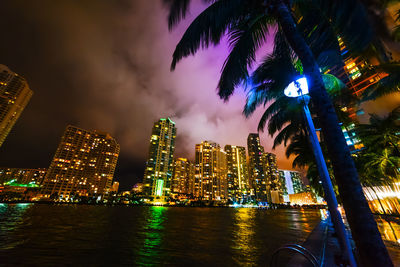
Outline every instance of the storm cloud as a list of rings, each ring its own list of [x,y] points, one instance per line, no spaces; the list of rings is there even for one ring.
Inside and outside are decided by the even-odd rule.
[[[0,6],[0,23],[3,28],[0,45],[1,62],[26,78],[34,95],[0,150],[0,165],[8,167],[48,167],[65,127],[70,124],[86,129],[95,129],[108,132],[121,144],[121,153],[115,179],[121,180],[123,187],[128,188],[142,179],[144,164],[148,151],[148,142],[153,123],[161,117],[170,117],[177,124],[176,156],[194,158],[194,145],[204,140],[214,140],[222,146],[226,144],[246,146],[248,132],[255,132],[262,113],[261,108],[249,119],[243,118],[242,111],[245,100],[245,93],[239,89],[226,104],[217,97],[216,88],[221,68],[228,53],[227,42],[194,55],[181,61],[174,72],[170,72],[170,64],[174,47],[190,22],[203,8],[200,0],[195,4],[190,16],[172,32],[168,32],[166,20],[167,12],[159,0],[117,0],[113,1],[101,0],[2,0]],[[280,168],[290,168],[290,162],[285,157],[282,148],[277,148],[278,162]],[[260,138],[267,151],[272,151],[272,139],[264,132]]]

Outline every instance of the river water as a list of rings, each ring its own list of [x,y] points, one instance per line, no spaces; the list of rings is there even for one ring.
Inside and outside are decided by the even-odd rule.
[[[10,205],[0,204],[0,264],[11,265],[56,266],[64,265],[95,266],[127,265],[134,266],[157,265],[192,266],[228,266],[261,265],[267,262],[272,252],[285,243],[302,243],[321,219],[319,211],[302,210],[267,210],[247,208],[190,208],[168,207],[144,207],[64,205],[17,204]]]
[[[302,243],[320,220],[321,216],[319,210],[269,210],[249,208],[204,208],[103,206],[24,204],[0,204],[0,266],[114,266],[118,265],[141,266],[267,266],[271,255],[274,250],[287,243]]]

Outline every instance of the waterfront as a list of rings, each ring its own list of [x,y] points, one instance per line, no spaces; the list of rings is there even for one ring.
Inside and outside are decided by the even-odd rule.
[[[113,265],[182,265],[229,266],[258,265],[267,261],[274,250],[285,243],[302,243],[320,220],[320,213],[316,210],[279,210],[216,208],[126,207],[122,206],[109,207],[105,206],[21,204],[0,204],[0,263],[10,265],[18,265],[27,264],[35,266],[76,265],[96,266]]]
[[[142,266],[147,265],[199,266],[259,266],[267,263],[273,251],[284,244],[291,243],[301,244],[322,218],[318,210],[272,210],[249,208],[194,208],[145,206],[147,207],[71,205],[22,204],[0,204],[0,266],[19,266],[23,265],[36,266],[115,266],[119,265]],[[396,262],[400,259],[399,250],[389,243],[389,249]],[[386,223],[378,222],[382,230],[390,237]],[[400,228],[394,223],[397,233]]]

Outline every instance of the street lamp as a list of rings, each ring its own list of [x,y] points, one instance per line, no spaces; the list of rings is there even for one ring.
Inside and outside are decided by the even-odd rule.
[[[289,97],[296,97],[298,101],[302,106],[306,121],[309,134],[309,138],[316,161],[317,166],[320,177],[325,195],[325,197],[334,227],[338,235],[341,246],[345,257],[349,262],[351,266],[357,266],[352,251],[349,239],[347,235],[343,221],[338,209],[338,205],[329,174],[322,152],[312,119],[308,105],[310,98],[308,95],[308,85],[306,76],[302,76],[291,83],[284,89],[284,94]]]

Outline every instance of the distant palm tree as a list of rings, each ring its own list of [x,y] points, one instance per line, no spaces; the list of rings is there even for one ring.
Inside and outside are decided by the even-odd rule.
[[[174,69],[178,61],[185,57],[197,52],[200,47],[206,48],[210,45],[219,43],[223,35],[227,33],[230,41],[231,51],[225,62],[218,85],[219,96],[226,101],[232,95],[235,88],[248,78],[248,69],[255,61],[255,52],[265,43],[269,26],[277,24],[285,39],[301,63],[309,84],[309,93],[323,133],[332,163],[348,220],[362,260],[365,266],[373,266],[382,265],[391,266],[392,264],[362,190],[354,163],[344,137],[333,105],[325,89],[319,66],[310,47],[298,29],[289,1],[277,0],[219,0],[214,1],[205,1],[211,4],[191,23],[174,51],[171,68]],[[358,1],[320,0],[322,1],[308,1],[310,9],[315,2],[321,6],[319,20],[307,24],[317,29],[320,24],[333,24],[348,43],[360,41],[364,41],[368,36],[368,21],[362,21],[363,9]],[[169,25],[170,29],[186,16],[190,0],[164,0],[170,6]],[[318,34],[326,33],[319,30]],[[308,9],[303,6],[303,11]]]
[[[390,112],[387,116],[381,117],[374,114],[370,114],[369,124],[360,124],[356,126],[356,130],[362,142],[367,147],[357,155],[356,161],[360,176],[361,182],[370,186],[375,185],[389,185],[400,180],[400,153],[399,149],[400,145],[400,106]]]
[[[400,156],[400,106],[391,111],[387,116],[381,117],[375,114],[370,114],[369,124],[358,124],[356,130],[363,143],[370,151],[379,152],[385,149],[393,149],[397,156]]]
[[[381,153],[371,152],[365,154],[364,157],[365,158],[364,165],[366,172],[370,174],[369,177],[372,178],[372,177],[377,178],[378,183],[380,182],[379,178],[384,178],[387,183],[395,181],[396,183],[399,179],[400,157],[392,153],[391,149],[385,148]]]
[[[275,136],[273,148],[281,144],[287,147],[286,152],[287,157],[294,155],[293,167],[308,167],[307,176],[310,180],[310,184],[319,195],[323,196],[322,188],[315,163],[315,159],[307,135],[307,131],[301,107],[295,99],[284,96],[282,92],[291,81],[302,73],[302,67],[286,42],[282,41],[281,33],[278,32],[275,37],[275,45],[272,54],[265,58],[251,76],[253,87],[249,89],[247,96],[246,104],[243,112],[247,117],[252,115],[256,108],[261,105],[269,105],[262,116],[258,126],[258,131],[263,131],[266,125],[270,136]],[[329,94],[333,101],[337,113],[342,123],[345,125],[353,122],[349,119],[349,115],[341,110],[342,106],[350,106],[355,105],[356,100],[349,90],[345,90],[345,84],[334,76],[329,74],[323,74],[323,80]],[[327,67],[322,61],[322,68]]]

